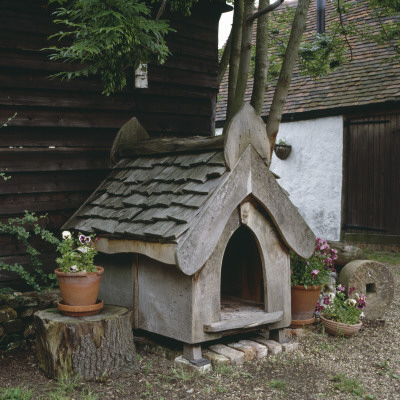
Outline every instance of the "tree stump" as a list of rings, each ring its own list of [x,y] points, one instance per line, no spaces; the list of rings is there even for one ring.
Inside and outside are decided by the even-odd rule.
[[[49,378],[65,378],[79,374],[84,380],[98,380],[111,375],[115,376],[126,370],[136,371],[139,369],[133,337],[132,328],[132,312],[125,308],[116,306],[105,305],[103,309],[99,314],[83,317],[71,317],[62,315],[57,309],[49,309],[37,312],[34,317],[36,332],[36,349],[39,366]]]
[[[394,282],[393,277],[390,271],[384,264],[369,260],[355,260],[345,265],[338,277],[338,283],[344,285],[347,293],[350,287],[355,287],[355,292],[365,294],[367,299],[364,314],[367,319],[374,319],[383,318],[384,313],[389,307],[393,299],[394,291]]]

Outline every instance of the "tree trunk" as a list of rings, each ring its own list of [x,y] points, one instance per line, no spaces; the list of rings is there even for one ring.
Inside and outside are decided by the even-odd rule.
[[[222,81],[228,66],[231,52],[232,34],[231,32],[226,43],[224,49],[221,59],[218,66],[218,85],[220,85]]]
[[[34,318],[36,333],[36,349],[39,366],[49,378],[66,378],[77,374],[86,380],[97,380],[111,375],[115,375],[127,369],[137,371],[139,367],[132,332],[132,312],[125,308],[105,305],[100,314],[84,317],[69,317],[62,315],[57,309],[50,309],[37,312]]]
[[[243,18],[243,0],[235,0],[234,5],[234,11],[232,28],[231,33],[231,46],[229,66],[228,92],[226,121],[225,128],[228,124],[228,121],[233,117],[232,108],[236,90],[237,79],[238,75],[240,59],[241,57],[240,53],[241,49],[242,28]]]
[[[269,17],[267,13],[258,18],[257,24],[256,43],[255,68],[254,73],[254,81],[251,101],[251,105],[260,116],[261,114],[263,105],[267,79],[269,63],[268,60],[268,23]],[[270,0],[259,0],[259,11],[269,6]]]
[[[292,26],[291,32],[279,77],[269,113],[266,129],[271,145],[271,156],[273,150],[281,119],[283,110],[290,85],[295,64],[298,55],[298,51],[302,37],[306,27],[306,20],[308,9],[310,4],[310,0],[299,0]]]
[[[242,31],[242,39],[241,46],[240,61],[237,81],[234,99],[230,113],[232,118],[239,110],[243,103],[247,86],[249,72],[252,42],[253,22],[247,22],[248,18],[253,14],[254,8],[254,0],[244,0],[243,26]]]

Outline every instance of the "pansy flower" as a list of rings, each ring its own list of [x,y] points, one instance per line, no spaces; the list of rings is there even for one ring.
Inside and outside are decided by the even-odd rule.
[[[90,243],[91,241],[91,240],[90,236],[86,236],[82,234],[80,236],[79,234],[79,239],[80,243],[84,244],[86,243]]]
[[[313,278],[314,279],[316,279],[318,274],[319,274],[319,271],[317,270],[312,270],[311,275]]]

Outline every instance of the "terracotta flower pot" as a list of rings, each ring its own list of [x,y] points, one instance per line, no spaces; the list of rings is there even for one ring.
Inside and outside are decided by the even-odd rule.
[[[298,326],[310,324],[315,321],[314,312],[321,292],[322,286],[309,286],[306,288],[302,285],[296,285],[291,288],[291,299],[292,321],[292,326]]]
[[[352,325],[346,324],[330,320],[327,319],[322,316],[324,315],[320,315],[320,319],[322,324],[327,332],[333,335],[346,336],[351,336],[358,332],[362,325],[362,322],[358,323],[360,324]]]
[[[86,306],[96,304],[99,290],[101,277],[104,271],[103,267],[96,267],[98,271],[92,272],[88,272],[84,271],[71,273],[62,272],[59,268],[55,270],[58,280],[63,301],[64,304],[74,306]]]

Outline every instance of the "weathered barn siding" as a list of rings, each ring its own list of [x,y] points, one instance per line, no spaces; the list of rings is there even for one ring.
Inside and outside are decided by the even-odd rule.
[[[124,92],[107,97],[101,94],[101,84],[95,79],[64,81],[48,79],[49,74],[72,67],[50,61],[42,48],[50,46],[46,36],[58,29],[51,23],[51,16],[44,0],[0,0],[0,122],[17,113],[16,118],[0,131],[0,172],[4,172],[12,178],[0,183],[0,220],[19,215],[26,210],[48,215],[47,226],[57,232],[60,227],[106,176],[110,168],[109,155],[110,147],[119,128],[132,117],[137,116],[150,135],[157,136],[173,134],[181,137],[195,134],[212,135],[214,131],[214,112],[217,89],[217,55],[218,25],[221,9],[217,0],[213,3],[205,2],[190,18],[172,17],[173,25],[178,32],[169,34],[168,43],[173,54],[163,66],[149,65],[149,89],[134,89],[132,81]],[[6,237],[0,237],[0,259],[9,262],[25,261],[23,249]],[[0,282],[6,280],[4,273],[0,273]]]

